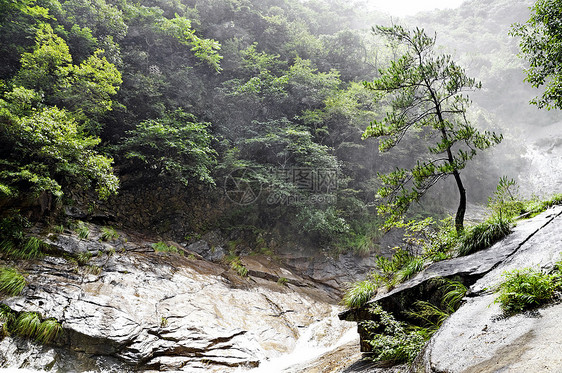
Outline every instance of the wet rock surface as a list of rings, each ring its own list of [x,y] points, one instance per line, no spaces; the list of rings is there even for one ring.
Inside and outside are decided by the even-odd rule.
[[[20,296],[1,300],[16,312],[33,311],[60,321],[65,333],[54,345],[42,346],[15,338],[5,338],[0,349],[0,366],[75,371],[182,370],[186,371],[225,372],[258,366],[263,362],[292,351],[304,330],[332,314],[336,321],[338,294],[266,256],[242,257],[242,263],[249,271],[248,277],[242,277],[226,265],[205,260],[187,248],[184,255],[152,251],[150,239],[139,236],[123,236],[113,242],[98,242],[95,227],[91,227],[93,232],[90,240],[81,240],[68,232],[48,237],[55,254],[34,262],[19,263],[29,283]],[[339,323],[345,329],[335,330],[331,339],[327,330],[325,343],[333,343],[354,326]],[[74,259],[85,253],[87,262],[80,265]]]

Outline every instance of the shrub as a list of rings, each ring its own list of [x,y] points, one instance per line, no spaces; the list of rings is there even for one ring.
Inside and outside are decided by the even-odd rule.
[[[241,263],[240,258],[237,257],[230,262],[230,267],[235,271],[242,277],[246,277],[248,274],[248,269]]]
[[[27,283],[23,275],[20,274],[15,268],[7,267],[0,267],[0,292],[9,296],[15,296],[19,295]]]
[[[409,328],[407,324],[396,320],[393,315],[385,311],[378,305],[372,305],[369,310],[372,316],[372,320],[359,322],[359,327],[363,329],[368,335],[367,342],[372,350],[374,361],[389,361],[396,363],[412,362],[423,347],[426,341],[423,331]]]
[[[499,303],[502,310],[508,314],[512,314],[541,305],[553,299],[556,288],[560,286],[560,279],[559,274],[546,274],[539,270],[527,268],[504,273],[503,276],[506,279],[499,285],[498,290],[499,294],[493,303]]]

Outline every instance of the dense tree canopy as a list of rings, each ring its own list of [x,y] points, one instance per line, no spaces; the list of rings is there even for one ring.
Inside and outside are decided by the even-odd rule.
[[[522,54],[529,61],[530,66],[527,70],[527,80],[535,87],[545,87],[544,93],[531,101],[539,107],[550,109],[555,108],[562,109],[562,41],[560,37],[562,33],[562,2],[555,0],[537,0],[532,8],[532,14],[526,23],[513,25],[512,34],[521,38],[520,45]]]
[[[0,0],[0,175],[0,205],[14,196],[34,198],[39,194],[61,195],[69,190],[95,188],[103,197],[116,192],[119,178],[122,192],[164,184],[194,199],[204,196],[225,210],[205,226],[252,227],[253,231],[285,226],[287,234],[303,233],[334,248],[366,250],[372,248],[381,220],[376,213],[376,192],[382,185],[376,174],[391,171],[394,164],[404,167],[425,149],[422,141],[410,141],[408,147],[394,149],[392,162],[376,149],[376,141],[362,141],[363,130],[374,117],[381,122],[391,108],[377,92],[367,89],[359,82],[380,78],[378,68],[393,60],[398,51],[387,46],[384,37],[367,32],[373,24],[384,24],[389,18],[343,0],[316,1],[282,0],[193,0],[171,1],[149,0]],[[505,88],[504,81],[516,81],[519,66],[502,65],[511,49],[501,46],[502,56],[498,61],[486,54],[473,57],[480,69],[495,80],[489,97],[466,117],[477,117],[475,126],[490,125],[494,116],[487,111],[500,106],[497,92]],[[462,9],[433,23],[453,29],[448,20],[485,27],[485,45],[501,45],[498,19],[512,12],[514,6],[510,1],[499,0],[499,10],[486,3],[482,15]],[[261,192],[252,204],[239,205],[227,199],[225,180],[239,170],[252,170],[243,174],[249,183],[259,184]],[[432,203],[432,213],[441,213],[450,193],[442,193]],[[490,175],[489,182],[479,183],[481,190],[495,186],[496,175]],[[483,175],[491,171],[480,165],[468,173]],[[453,43],[465,43],[468,39],[464,33]],[[456,154],[455,163],[464,164],[463,155]],[[457,34],[444,32],[449,39]]]

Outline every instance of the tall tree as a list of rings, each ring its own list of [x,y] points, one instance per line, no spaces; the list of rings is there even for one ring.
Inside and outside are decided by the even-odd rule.
[[[404,214],[412,202],[417,201],[435,184],[449,175],[453,175],[460,197],[455,219],[456,232],[462,232],[466,207],[466,191],[459,173],[479,150],[483,150],[500,142],[503,136],[488,132],[481,133],[469,123],[466,113],[471,101],[463,92],[480,88],[482,84],[466,76],[465,71],[455,63],[449,55],[436,55],[434,48],[436,38],[426,35],[423,29],[407,30],[400,26],[396,25],[392,27],[377,27],[374,32],[386,37],[404,48],[404,54],[384,70],[380,71],[381,77],[373,81],[364,83],[367,89],[382,92],[390,107],[384,118],[380,120],[374,120],[364,132],[363,138],[375,137],[380,139],[379,150],[385,152],[393,148],[401,142],[407,134],[421,133],[432,142],[427,145],[428,154],[419,154],[412,169],[398,168],[389,174],[379,175],[383,183],[377,194],[389,200],[381,206],[380,211],[391,215],[391,221]]]
[[[551,109],[555,108],[562,109],[562,38],[562,0],[537,0],[531,9],[532,13],[528,21],[523,24],[515,24],[510,32],[514,36],[521,37],[520,45],[523,56],[529,61],[530,67],[526,70],[527,76],[526,80],[536,87],[544,86],[545,90],[542,96],[534,98],[531,102],[541,108]]]

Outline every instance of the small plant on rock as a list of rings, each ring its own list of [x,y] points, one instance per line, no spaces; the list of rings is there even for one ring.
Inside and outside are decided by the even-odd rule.
[[[540,270],[528,268],[504,273],[505,280],[498,287],[499,294],[494,303],[499,303],[502,310],[508,314],[512,314],[536,307],[548,302],[554,297],[556,289],[561,286],[560,277],[560,273],[551,274],[547,274]]]
[[[379,286],[379,284],[375,282],[370,278],[364,279],[366,280],[356,282],[350,285],[347,290],[342,300],[343,304],[350,308],[357,308],[362,306],[368,302],[376,293]]]
[[[116,239],[120,236],[113,227],[103,227],[101,230],[101,237],[100,237],[102,241],[111,241]]]
[[[89,237],[90,233],[90,231],[87,225],[80,221],[77,226],[76,229],[76,233],[77,233],[79,238],[82,239],[86,239]]]
[[[20,294],[27,283],[23,275],[20,274],[17,269],[10,267],[0,267],[0,292],[9,296],[16,296]]]

